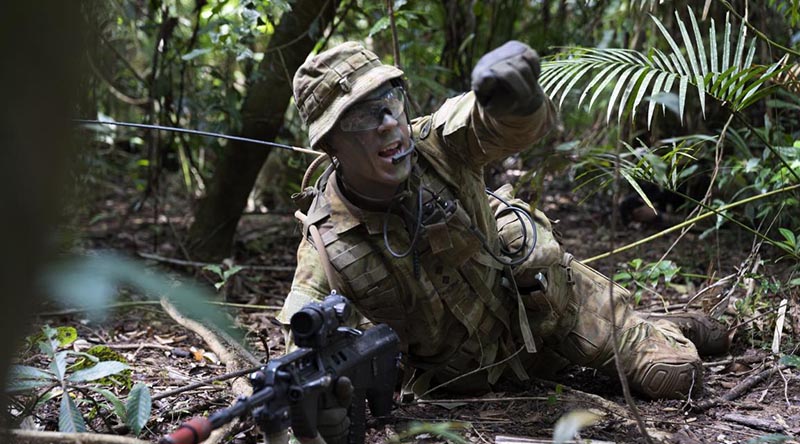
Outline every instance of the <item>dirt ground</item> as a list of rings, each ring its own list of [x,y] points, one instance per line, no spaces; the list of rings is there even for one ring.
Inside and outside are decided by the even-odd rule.
[[[445,442],[440,431],[457,433],[469,442],[550,442],[556,421],[570,410],[587,409],[602,416],[597,423],[581,430],[580,438],[611,442],[646,442],[625,402],[619,381],[584,368],[570,367],[553,381],[537,380],[521,387],[508,387],[480,398],[464,398],[399,404],[390,417],[368,422],[367,443],[378,443],[408,432],[413,442]],[[744,391],[741,396],[700,411],[697,405],[728,393],[747,378],[778,366],[777,357],[769,352],[775,315],[737,314],[732,302],[722,320],[736,328],[731,354],[705,358],[706,389],[702,398],[689,401],[649,401],[634,397],[640,418],[655,442],[698,443],[793,442],[800,432],[800,379],[796,368],[785,368]],[[133,381],[147,383],[154,397],[180,387],[227,373],[224,365],[217,363],[204,339],[179,325],[158,306],[132,291],[124,291],[118,302],[132,302],[113,309],[102,322],[88,317],[85,313],[53,310],[38,317],[38,325],[73,326],[78,330],[78,349],[101,343],[121,353],[133,367]],[[222,307],[246,333],[247,341],[259,358],[283,353],[283,339],[273,318],[290,286],[295,248],[299,238],[297,224],[287,212],[245,215],[240,224],[235,247],[235,264],[277,267],[273,270],[243,270],[228,280],[219,298],[229,304]],[[158,258],[180,257],[180,242],[189,224],[189,201],[176,183],[163,188],[157,215],[151,197],[137,213],[128,208],[142,194],[123,185],[100,185],[88,211],[79,219],[81,247],[85,249],[118,249],[135,258],[139,252],[154,255],[146,263],[168,272],[193,277],[210,286],[217,278],[197,265],[174,265]],[[707,281],[700,278],[676,279],[674,285],[643,294],[639,310],[654,311],[677,307],[716,279],[736,272],[751,251],[752,239],[734,230],[725,230],[701,240],[698,231],[689,232],[668,256],[686,272],[717,277]],[[609,199],[597,196],[580,203],[567,182],[549,181],[541,207],[555,220],[568,250],[580,259],[589,257],[658,232],[656,227],[636,225],[611,232]],[[192,416],[205,414],[226,407],[233,401],[229,379],[154,401],[151,418],[140,438],[154,441]],[[678,237],[674,233],[634,249],[591,264],[603,272],[610,273],[635,257],[655,262]],[[57,430],[57,402],[51,401],[35,410],[34,422],[44,430]],[[256,443],[261,439],[251,420],[239,424],[230,443]],[[18,361],[34,366],[47,364],[36,350],[22,350]],[[790,313],[785,341],[797,343],[797,313]],[[88,422],[97,433],[125,432],[96,418]],[[695,304],[708,306],[717,295],[731,287],[723,285]],[[733,293],[743,299],[744,288]]]

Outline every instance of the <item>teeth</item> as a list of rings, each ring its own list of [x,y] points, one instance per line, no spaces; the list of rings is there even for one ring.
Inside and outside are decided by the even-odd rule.
[[[379,154],[380,156],[385,157],[393,155],[401,150],[401,147],[400,142],[397,142],[380,151]]]

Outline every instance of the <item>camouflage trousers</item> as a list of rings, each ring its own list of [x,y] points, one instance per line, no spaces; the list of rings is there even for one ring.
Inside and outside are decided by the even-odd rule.
[[[564,252],[555,237],[549,220],[539,210],[532,210],[535,228],[526,223],[527,239],[534,239],[532,230],[536,229],[536,246],[533,254],[525,262],[513,268],[514,285],[527,314],[528,326],[534,335],[541,339],[542,345],[536,353],[524,353],[523,364],[531,374],[550,375],[569,363],[595,368],[608,374],[617,375],[617,368],[614,361],[614,334],[617,338],[621,367],[631,388],[650,398],[685,398],[693,391],[702,390],[702,366],[696,348],[680,331],[677,326],[665,320],[654,321],[646,320],[632,309],[629,291],[611,282],[608,278]],[[504,214],[500,207],[496,213],[501,240],[511,249],[518,247],[522,239],[520,225],[512,214]],[[521,329],[527,327],[516,324],[514,334],[519,338],[523,336]],[[515,206],[521,203],[514,199]]]

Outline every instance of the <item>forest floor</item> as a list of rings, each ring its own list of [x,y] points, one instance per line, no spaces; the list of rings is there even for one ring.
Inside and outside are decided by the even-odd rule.
[[[705,394],[691,401],[651,401],[634,397],[635,407],[654,442],[696,443],[795,442],[800,433],[800,373],[791,367],[765,374],[780,364],[769,350],[776,318],[768,309],[777,305],[776,298],[798,296],[771,294],[746,295],[746,281],[733,294],[740,302],[731,302],[722,318],[735,334],[730,355],[705,357]],[[622,394],[619,381],[586,368],[569,367],[553,381],[536,380],[523,387],[511,387],[477,398],[420,401],[400,404],[384,422],[369,420],[367,443],[379,443],[407,432],[412,442],[446,442],[441,431],[457,433],[469,442],[550,442],[556,421],[567,412],[585,408],[602,416],[597,423],[584,428],[579,436],[599,442],[646,442]],[[133,369],[132,380],[146,383],[154,397],[194,382],[223,375],[228,371],[201,336],[180,325],[160,307],[128,288],[102,321],[81,312],[53,310],[38,317],[35,329],[43,325],[76,327],[79,340],[70,346],[80,351],[99,343],[122,353]],[[283,339],[274,317],[290,287],[299,233],[295,220],[287,213],[246,214],[240,223],[235,244],[235,264],[263,267],[243,270],[229,278],[219,293],[222,307],[246,333],[247,342],[259,358],[283,353]],[[131,203],[141,197],[140,191],[107,182],[98,186],[88,208],[76,223],[78,240],[84,250],[115,249],[137,259],[148,254],[147,265],[168,273],[191,277],[211,287],[220,277],[196,264],[175,265],[161,258],[182,258],[180,243],[190,220],[189,199],[176,183],[163,186],[157,214],[153,208],[154,199],[148,199],[138,212],[130,212]],[[675,310],[703,289],[746,266],[753,240],[736,230],[721,230],[701,240],[699,231],[688,232],[667,257],[682,268],[669,286],[662,282],[651,291],[645,291],[637,308],[644,311]],[[580,203],[568,183],[549,180],[541,208],[558,223],[567,250],[579,258],[587,258],[658,232],[657,227],[633,225],[611,232],[609,199],[597,196]],[[224,408],[234,400],[229,379],[154,400],[151,418],[139,438],[154,441],[191,417]],[[591,263],[602,272],[607,273],[638,257],[646,263],[659,260],[678,236],[676,232],[631,250]],[[51,401],[34,410],[34,421],[41,430],[57,430],[59,402]],[[232,443],[255,443],[261,440],[251,421],[244,421],[234,429]],[[743,383],[747,377],[766,374],[762,382],[743,389],[741,395],[729,401],[712,402]],[[708,308],[734,284],[723,282],[692,304]],[[33,346],[20,351],[19,362],[45,368],[47,361]],[[791,311],[782,349],[797,341],[797,312]],[[88,421],[94,431],[105,433],[125,432],[98,419]],[[714,278],[685,277],[682,273],[713,274]],[[704,401],[713,405],[703,410],[697,408]],[[125,395],[120,387],[109,388]]]

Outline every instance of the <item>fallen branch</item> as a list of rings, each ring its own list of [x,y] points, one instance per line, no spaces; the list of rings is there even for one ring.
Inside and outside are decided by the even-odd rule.
[[[64,309],[64,310],[37,313],[37,316],[43,317],[50,316],[60,316],[91,311],[101,311],[122,308],[151,305],[159,305],[160,301],[134,301],[130,302],[126,302],[88,307]],[[236,303],[217,301],[201,301],[201,303],[220,306],[246,309],[251,310],[281,310],[282,306],[247,304]]]
[[[698,403],[693,406],[693,410],[701,412],[724,403],[737,399],[745,394],[754,387],[776,373],[788,367],[785,365],[780,365],[765,370],[757,374],[748,377],[720,397],[711,398]]]
[[[765,431],[772,432],[784,432],[785,428],[771,419],[764,419],[736,413],[729,413],[724,415],[721,419]]]
[[[123,350],[130,349],[134,349],[153,348],[168,351],[172,351],[177,347],[171,346],[173,347],[160,344],[150,343],[138,343],[136,344],[107,344],[108,348]]]
[[[577,399],[597,404],[614,414],[629,421],[633,419],[627,410],[621,405],[608,400],[598,395],[582,391],[568,386],[543,379],[535,379],[539,382],[554,388],[560,386],[565,394],[573,394],[579,398]]]
[[[421,399],[415,400],[412,404],[465,404],[488,403],[507,403],[512,402],[543,401],[548,402],[553,400],[553,397],[543,396],[521,396],[519,397],[507,397],[497,398],[489,397],[483,398]],[[614,403],[596,395],[569,388],[564,389],[571,391],[573,396],[565,395],[557,395],[555,399],[558,401],[571,402],[583,402],[597,405],[613,414],[625,419],[630,419],[630,417],[625,409],[618,404]]]
[[[155,401],[169,397],[211,384],[214,382],[222,381],[236,377],[242,376],[253,372],[260,367],[253,367],[209,378],[175,389],[164,392],[154,396],[150,400]]]
[[[201,268],[209,266],[218,266],[218,263],[211,263],[190,261],[166,257],[148,253],[138,252],[138,255],[143,258],[159,262],[191,267]],[[236,265],[245,270],[284,272],[294,272],[296,267],[284,266],[265,266],[243,265]]]
[[[511,436],[497,435],[494,442],[497,444],[547,444],[556,443],[551,439],[531,438]],[[576,441],[577,440],[561,441],[565,444],[613,444],[611,441],[603,441],[588,439],[581,439]]]
[[[213,331],[203,324],[187,317],[178,311],[176,307],[166,299],[162,297],[161,304],[165,311],[178,323],[202,337],[208,346],[227,367],[232,372],[238,372],[260,364],[257,359],[248,352],[239,344],[220,332]],[[204,443],[209,444],[216,444],[222,441],[234,428],[239,421],[235,420],[214,431]],[[235,380],[232,384],[231,391],[235,398],[242,396],[249,396],[253,388],[243,380]]]
[[[746,364],[750,364],[757,363],[765,361],[766,357],[758,355],[747,355],[745,356],[736,356],[726,359],[715,361],[704,362],[703,365],[705,368],[712,367],[723,365],[729,365],[735,363]]]
[[[92,433],[67,433],[13,429],[11,430],[3,430],[0,434],[3,442],[14,444],[96,444],[150,444],[149,442],[134,438],[116,435]]]

